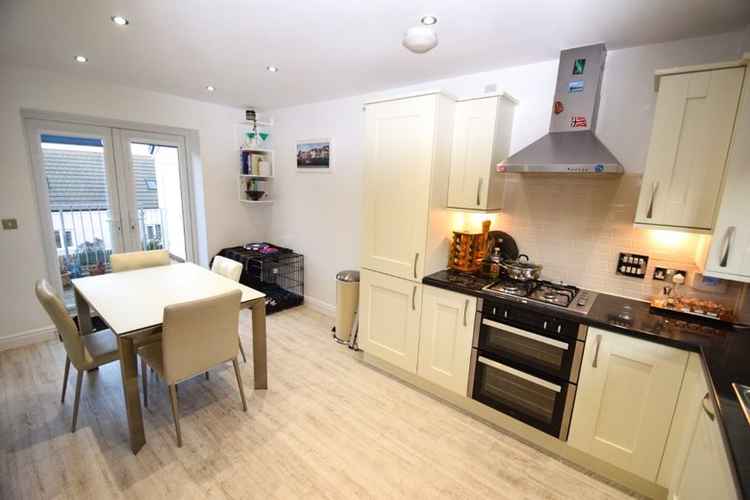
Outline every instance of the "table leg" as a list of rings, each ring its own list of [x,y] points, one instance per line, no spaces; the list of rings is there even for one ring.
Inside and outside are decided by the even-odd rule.
[[[146,443],[142,416],[137,373],[137,359],[134,343],[131,338],[123,337],[118,337],[122,383],[126,407],[129,432],[129,437],[131,449],[135,455]]]
[[[267,359],[266,336],[266,309],[265,298],[261,298],[253,303],[251,308],[252,318],[252,339],[253,353],[254,385],[255,389],[267,389]]]
[[[90,307],[88,303],[79,292],[77,289],[74,289],[75,298],[80,335],[87,335],[91,333],[93,329],[92,326]]]

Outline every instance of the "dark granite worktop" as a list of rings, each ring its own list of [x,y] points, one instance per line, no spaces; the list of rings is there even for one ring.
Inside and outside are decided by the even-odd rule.
[[[640,301],[599,293],[591,311],[585,316],[563,310],[554,309],[556,315],[573,319],[585,324],[700,353],[705,370],[709,377],[709,386],[712,387],[724,439],[730,454],[741,498],[750,499],[750,425],[745,417],[731,385],[732,381],[750,386],[750,329],[724,325],[718,322],[685,320],[681,317],[663,315],[652,312],[647,302]],[[429,285],[492,300],[504,300],[500,297],[481,290],[493,280],[446,269],[423,278],[423,283]],[[630,320],[624,321],[619,317],[625,306],[630,306]],[[530,303],[523,306],[551,311],[549,307]]]

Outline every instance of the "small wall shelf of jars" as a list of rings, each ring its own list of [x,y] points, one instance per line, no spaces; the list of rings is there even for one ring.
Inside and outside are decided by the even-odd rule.
[[[271,122],[256,120],[253,113],[252,118],[244,122],[237,127],[237,136],[240,152],[239,197],[241,203],[249,205],[268,205],[273,204],[272,191],[274,152],[270,147],[271,143]]]

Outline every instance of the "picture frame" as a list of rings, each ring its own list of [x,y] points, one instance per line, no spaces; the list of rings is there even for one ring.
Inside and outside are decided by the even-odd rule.
[[[329,173],[333,171],[333,142],[331,138],[318,138],[316,139],[296,140],[296,172],[319,173]]]

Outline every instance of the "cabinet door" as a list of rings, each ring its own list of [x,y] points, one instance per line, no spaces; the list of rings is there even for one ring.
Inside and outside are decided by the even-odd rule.
[[[363,267],[403,278],[418,280],[422,277],[428,222],[429,185],[433,153],[433,138],[435,128],[437,97],[433,95],[367,105],[366,111],[366,154],[365,163]]]
[[[367,270],[361,272],[359,314],[361,346],[364,351],[411,373],[416,373],[419,342],[419,327],[422,286],[410,281]]]
[[[674,488],[670,490],[670,498],[677,500],[703,500],[707,499],[724,500],[734,500],[738,498],[726,452],[720,433],[714,407],[704,378],[701,385],[702,389],[699,394],[693,394],[692,403],[698,410],[698,415],[689,435],[689,448],[682,467],[677,475]]]
[[[655,480],[666,442],[688,357],[687,352],[631,337],[589,327],[569,437],[569,442],[572,446],[651,481]]]
[[[704,274],[734,280],[750,282],[750,223],[748,219],[750,212],[750,134],[750,79],[746,77],[735,128],[734,136],[727,163],[726,179],[718,216],[707,259]]]
[[[469,209],[486,209],[490,176],[498,103],[496,98],[470,100],[457,103],[455,110],[453,143],[452,147],[448,203],[449,207]]]
[[[661,78],[646,166],[635,221],[643,224],[711,230],[713,224],[744,73],[743,67],[666,76]]]
[[[418,374],[423,378],[463,396],[467,394],[470,360],[476,308],[476,298],[432,287],[427,286],[423,289]]]

